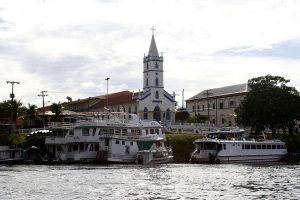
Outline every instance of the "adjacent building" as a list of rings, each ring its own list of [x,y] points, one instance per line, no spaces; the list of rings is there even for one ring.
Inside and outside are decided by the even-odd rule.
[[[209,124],[221,127],[224,126],[236,126],[235,114],[234,111],[239,105],[246,94],[249,90],[247,84],[237,84],[239,85],[234,85],[218,88],[209,89],[205,90],[186,100],[186,106],[189,111],[195,115],[196,114],[205,115],[209,117]]]

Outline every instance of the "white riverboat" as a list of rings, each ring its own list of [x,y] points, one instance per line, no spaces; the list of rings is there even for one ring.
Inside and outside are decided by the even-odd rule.
[[[5,146],[0,146],[0,164],[3,163],[17,163],[22,161],[24,159],[22,158],[23,150],[21,148]]]
[[[69,122],[57,123],[49,124],[48,128],[50,131],[45,141],[48,151],[48,155],[54,159],[54,160],[79,162],[102,162],[125,163],[136,163],[137,161],[139,148],[138,147],[138,142],[145,140],[145,138],[153,140],[159,139],[161,145],[160,148],[150,152],[153,157],[145,157],[144,161],[150,158],[149,162],[143,162],[143,164],[147,164],[154,160],[156,153],[161,152],[169,159],[170,155],[165,154],[167,148],[164,145],[165,136],[162,130],[162,126],[157,121],[146,121],[140,120],[136,114],[129,114],[121,112],[117,112],[115,113],[97,113],[97,115],[92,117],[77,117],[77,119],[69,119]]]
[[[223,163],[246,162],[265,162],[278,161],[284,157],[288,153],[284,142],[277,140],[247,140],[243,139],[241,140],[237,140],[234,138],[228,139],[206,138],[198,139],[194,141],[195,146],[196,146],[195,150],[191,153],[191,157],[190,161],[193,163]]]

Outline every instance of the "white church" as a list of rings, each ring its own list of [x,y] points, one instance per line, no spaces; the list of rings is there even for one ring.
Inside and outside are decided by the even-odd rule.
[[[99,96],[91,97],[75,101],[70,101],[64,105],[66,109],[78,112],[104,112],[108,109],[113,112],[124,111],[128,113],[133,113],[138,114],[141,119],[147,119],[159,121],[164,123],[167,122],[175,122],[175,110],[176,106],[175,95],[172,95],[164,90],[164,79],[163,58],[162,54],[159,55],[154,36],[152,33],[152,37],[149,50],[148,55],[144,55],[143,62],[143,90],[135,93],[128,91],[123,91],[115,93],[111,93]]]

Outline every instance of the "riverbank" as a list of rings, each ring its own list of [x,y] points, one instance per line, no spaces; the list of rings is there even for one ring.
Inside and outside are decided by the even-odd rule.
[[[166,133],[166,145],[172,147],[174,159],[174,163],[188,163],[190,158],[190,153],[195,149],[193,142],[195,140],[204,137],[200,134],[188,133]],[[45,139],[44,135],[40,134],[32,135],[28,137],[23,135],[15,134],[10,134],[7,138],[8,143],[5,145],[9,145],[13,144],[24,149],[29,147],[34,146],[38,147],[41,151],[42,156],[45,156],[46,148],[45,143]],[[279,139],[286,143],[287,148],[289,155],[287,156],[286,161],[291,162],[299,162],[300,160],[299,154],[300,150],[300,135],[298,134],[293,135],[289,134],[280,134],[274,135],[268,134],[268,139]],[[257,136],[251,136],[250,137],[256,138]]]

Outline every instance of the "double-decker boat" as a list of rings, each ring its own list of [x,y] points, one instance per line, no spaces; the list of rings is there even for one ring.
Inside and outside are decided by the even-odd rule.
[[[62,123],[50,123],[48,128],[50,131],[45,141],[48,151],[48,157],[54,160],[78,162],[101,162],[124,163],[140,163],[141,157],[142,155],[143,164],[153,163],[157,154],[163,155],[160,163],[171,160],[172,158],[171,151],[165,147],[165,136],[162,130],[162,126],[157,121],[146,121],[140,120],[136,114],[129,114],[121,112],[113,112],[111,113],[97,113],[97,115],[92,117],[83,116],[74,118],[70,118]],[[150,156],[145,154],[137,154],[141,150],[139,144],[145,140],[157,141],[152,143],[152,148],[149,152]]]
[[[279,161],[287,154],[287,150],[284,142],[277,140],[268,140],[264,139],[256,140],[247,140],[243,138],[237,139],[233,137],[226,137],[225,139],[211,138],[204,138],[195,140],[194,143],[196,148],[191,154],[190,162],[195,163],[222,163],[245,162],[264,162]],[[230,135],[235,135],[232,131]]]

